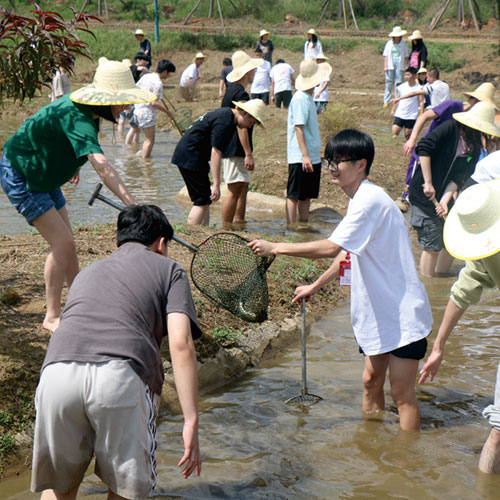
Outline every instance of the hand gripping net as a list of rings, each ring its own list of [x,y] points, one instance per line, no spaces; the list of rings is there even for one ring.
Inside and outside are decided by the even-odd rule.
[[[217,306],[224,308],[241,319],[250,322],[261,322],[267,319],[268,301],[268,290],[266,272],[275,257],[257,257],[247,246],[248,240],[236,234],[230,233],[217,233],[200,244],[191,264],[191,277],[195,286]]]

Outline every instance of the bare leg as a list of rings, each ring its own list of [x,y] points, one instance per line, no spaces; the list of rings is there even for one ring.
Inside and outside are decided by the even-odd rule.
[[[142,159],[150,158],[154,144],[155,140],[155,126],[144,128],[141,130],[143,130],[145,137],[142,150]]]
[[[296,222],[297,216],[297,210],[298,200],[287,198],[286,201],[286,214],[287,224],[293,224]]]
[[[364,356],[365,366],[362,379],[364,388],[363,401],[363,413],[372,413],[377,411],[384,410],[385,405],[383,388],[385,381],[386,373],[389,363],[389,354],[380,354],[382,355],[370,356]]]
[[[124,131],[125,123],[126,120],[124,118],[120,118],[118,122],[117,132],[122,136],[124,135]]]
[[[413,129],[409,129],[405,128],[405,138],[408,140],[410,137]]]
[[[399,358],[390,354],[389,367],[389,376],[391,387],[391,395],[393,400],[397,406],[400,419],[400,426],[402,430],[413,430],[418,431],[420,428],[420,415],[415,390],[415,382],[418,369],[418,360],[406,358]]]
[[[127,134],[125,141],[125,145],[126,144],[138,143],[140,134],[140,129],[138,128],[132,128],[132,126]]]
[[[480,456],[479,465],[479,471],[486,473],[500,473],[500,429],[492,428],[488,437],[484,445]]]
[[[227,184],[228,192],[223,201],[222,206],[222,218],[223,222],[232,223],[234,218],[240,196],[242,195],[243,186],[247,183],[241,182]]]
[[[298,203],[298,211],[299,221],[303,222],[307,222],[309,220],[310,204],[310,199],[305,199],[307,200],[299,200]]]
[[[208,225],[209,223],[210,209],[210,205],[205,205],[203,206],[193,206],[188,216],[187,223],[191,225]]]
[[[54,490],[44,490],[41,495],[40,500],[72,500],[76,499],[77,492],[79,487],[76,487],[71,490],[65,493],[58,492]]]
[[[401,130],[401,127],[397,125],[393,124],[392,127],[392,131],[393,137],[394,137],[398,136]]]
[[[46,289],[47,309],[45,318],[42,326],[52,332],[58,327],[60,318],[62,290],[65,282],[70,286],[79,269],[75,245],[72,232],[69,226],[69,219],[65,207],[58,212],[54,207],[33,221],[33,224],[50,246],[50,252],[46,260],[44,273]]]
[[[435,251],[428,251],[424,250],[421,255],[420,264],[420,271],[423,275],[431,277],[435,277],[435,272],[436,264],[439,252]]]
[[[444,247],[439,253],[437,259],[435,270],[436,273],[448,273],[450,270],[452,263],[453,265],[454,258],[449,254]]]
[[[249,190],[249,184],[245,182],[243,185],[240,195],[237,201],[236,209],[234,219],[235,222],[244,222],[245,220],[246,207],[248,188]]]

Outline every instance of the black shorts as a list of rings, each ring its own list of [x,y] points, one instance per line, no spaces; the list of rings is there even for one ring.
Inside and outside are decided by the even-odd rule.
[[[269,97],[270,93],[268,92],[264,92],[266,93],[258,93],[256,94],[252,93],[251,95],[252,99],[261,99],[267,106],[269,103]]]
[[[203,206],[211,204],[210,195],[211,197],[211,186],[208,171],[209,173],[208,167],[204,172],[190,170],[178,167],[185,183],[191,200],[195,206]]]
[[[417,341],[389,352],[388,354],[391,354],[399,358],[412,359],[420,360],[424,358],[427,350],[428,343],[426,337]],[[365,355],[360,346],[359,348],[359,352],[364,355]]]
[[[289,164],[289,171],[287,189],[287,198],[302,201],[312,198],[318,198],[320,186],[321,170],[321,163],[313,164],[314,172],[305,172],[302,168],[302,163],[297,163],[295,164]]]
[[[402,128],[409,130],[413,129],[414,125],[415,125],[416,119],[403,119],[398,117],[394,117],[394,125],[396,125]]]
[[[286,91],[277,92],[274,97],[275,99],[275,103],[276,107],[280,108],[282,103],[284,108],[288,108],[290,104],[292,97],[292,91],[290,90],[284,90]]]

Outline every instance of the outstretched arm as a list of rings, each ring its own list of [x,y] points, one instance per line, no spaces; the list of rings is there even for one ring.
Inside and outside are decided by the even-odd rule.
[[[404,146],[404,153],[408,157],[415,148],[417,141],[419,135],[422,129],[426,122],[433,120],[439,116],[435,113],[431,108],[419,116],[416,121],[409,139],[407,141]]]
[[[220,150],[215,147],[212,147],[211,154],[211,158],[210,163],[213,183],[212,188],[212,193],[210,198],[213,203],[219,200],[220,196],[221,169],[222,153]]]
[[[328,239],[301,243],[275,243],[264,240],[254,240],[247,244],[255,254],[261,256],[284,255],[311,258],[335,258],[342,249],[342,248]]]
[[[448,303],[436,338],[433,345],[432,351],[424,366],[420,371],[420,377],[418,383],[421,384],[425,382],[428,376],[430,380],[432,382],[437,373],[444,356],[444,346],[453,329],[461,317],[464,312],[464,310],[460,308],[450,299]]]
[[[167,319],[169,345],[176,387],[184,418],[183,438],[184,444],[184,454],[178,464],[179,468],[184,465],[182,473],[186,479],[194,470],[198,476],[201,471],[201,456],[199,448],[198,431],[198,375],[196,355],[191,333],[190,319],[185,313],[169,313]]]

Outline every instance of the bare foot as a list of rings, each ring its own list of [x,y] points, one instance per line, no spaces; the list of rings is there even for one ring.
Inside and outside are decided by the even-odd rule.
[[[42,327],[52,333],[58,328],[60,322],[60,318],[59,317],[52,319],[46,317],[43,322]]]

